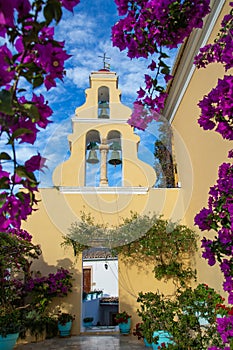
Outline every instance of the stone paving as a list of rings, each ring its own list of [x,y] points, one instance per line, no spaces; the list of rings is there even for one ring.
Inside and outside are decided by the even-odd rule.
[[[66,350],[70,349],[77,350],[139,350],[146,349],[142,341],[137,340],[136,336],[128,335],[82,335],[80,336],[75,336],[63,338],[56,337],[56,338],[49,339],[36,343],[20,344],[15,346],[14,350],[56,350],[54,349]]]

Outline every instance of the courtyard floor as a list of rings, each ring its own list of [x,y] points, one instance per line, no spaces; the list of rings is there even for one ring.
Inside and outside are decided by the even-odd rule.
[[[143,342],[139,341],[135,336],[129,335],[84,335],[86,336],[80,335],[82,336],[75,336],[63,338],[56,337],[56,338],[49,339],[36,343],[20,344],[15,347],[14,350],[58,350],[56,349],[65,350],[71,349],[78,350],[133,350],[146,349]]]

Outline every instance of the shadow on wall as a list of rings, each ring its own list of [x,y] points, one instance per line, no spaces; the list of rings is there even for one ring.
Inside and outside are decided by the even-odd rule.
[[[40,258],[32,263],[31,268],[32,275],[33,277],[41,275],[42,276],[47,276],[51,273],[54,274],[58,270],[62,268],[69,271],[72,275],[72,292],[68,292],[67,296],[55,297],[52,301],[48,308],[48,313],[57,314],[59,310],[70,313],[75,316],[75,320],[73,322],[72,331],[72,335],[79,334],[80,332],[80,327],[79,316],[81,313],[81,279],[82,277],[81,272],[71,259],[67,258],[62,259],[58,260],[56,265],[50,265],[43,260],[43,251]]]

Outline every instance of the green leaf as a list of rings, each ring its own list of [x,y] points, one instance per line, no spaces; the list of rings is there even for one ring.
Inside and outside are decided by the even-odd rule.
[[[56,0],[50,0],[44,8],[44,16],[48,24],[52,22],[53,18],[57,23],[60,21],[62,15],[62,11],[60,2]]]
[[[159,63],[158,63],[160,67],[169,68],[168,66],[164,61],[160,60],[159,59]]]
[[[0,155],[0,160],[11,160],[11,158],[9,154],[5,152],[1,152]]]
[[[29,129],[25,128],[20,128],[16,130],[15,130],[12,135],[9,141],[8,140],[8,144],[12,144],[14,140],[15,139],[25,134],[29,134],[33,132]]]
[[[160,57],[163,58],[169,58],[170,56],[163,52],[161,52]]]
[[[8,184],[9,180],[8,177],[4,176],[0,179],[0,189],[9,189],[10,187],[9,182]]]
[[[13,109],[12,108],[12,95],[10,91],[5,90],[1,90],[0,93],[0,112],[2,112],[9,115],[13,115],[14,113]]]
[[[44,78],[41,76],[36,76],[33,80],[33,88],[34,88],[38,87],[42,85],[44,81]]]
[[[33,103],[28,102],[22,105],[23,109],[27,114],[28,115],[29,115],[33,122],[38,121],[40,119],[40,115],[38,109]]]
[[[35,176],[32,172],[27,172],[26,168],[23,166],[18,166],[16,169],[16,174],[22,178],[26,178],[32,182],[37,183],[37,180]]]
[[[165,91],[163,87],[159,86],[158,86],[154,89],[159,92],[164,92]]]
[[[23,202],[25,199],[24,194],[21,192],[19,192],[14,195],[21,200]]]
[[[170,74],[170,70],[169,67],[165,67],[161,69],[161,73],[165,75],[166,75]]]

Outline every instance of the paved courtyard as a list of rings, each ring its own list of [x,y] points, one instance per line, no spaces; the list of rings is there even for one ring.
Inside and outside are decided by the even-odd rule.
[[[14,350],[58,350],[56,349],[65,350],[71,349],[78,350],[135,350],[146,349],[143,342],[139,341],[135,336],[127,335],[88,335],[84,336],[74,336],[67,338],[56,338],[48,339],[44,341],[36,343],[24,344],[20,344],[15,347]]]

